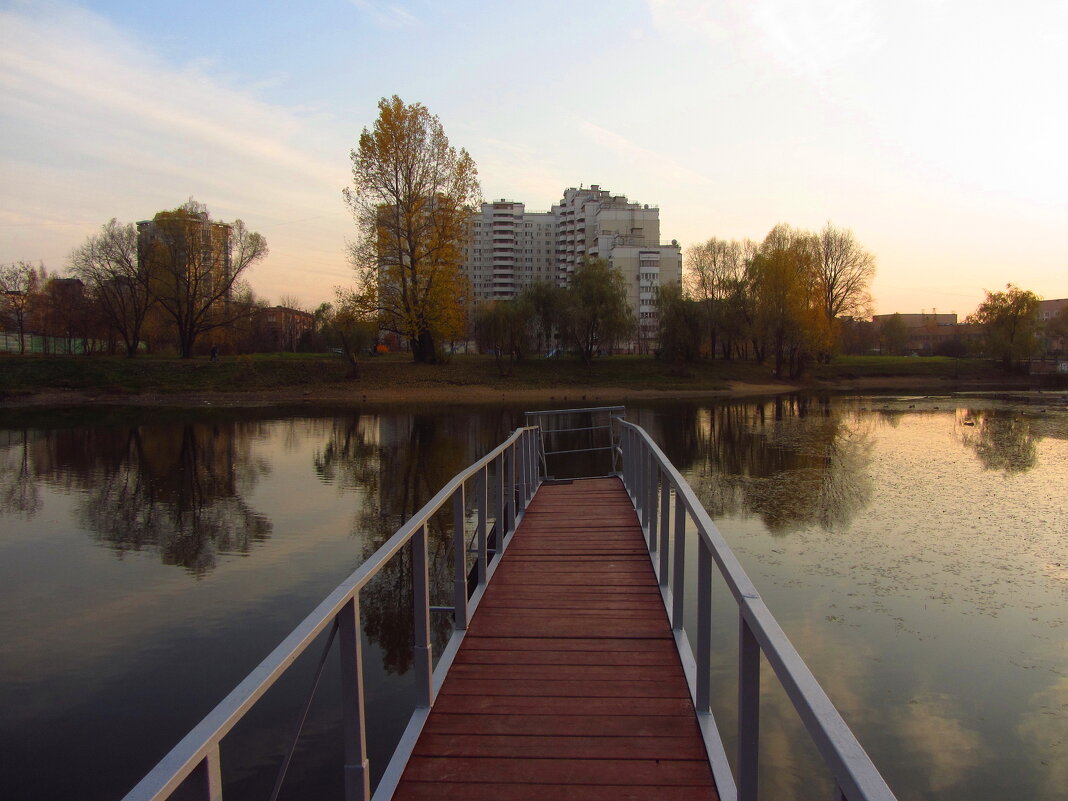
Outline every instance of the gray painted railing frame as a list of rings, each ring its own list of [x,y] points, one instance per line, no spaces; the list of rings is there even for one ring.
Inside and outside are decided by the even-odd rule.
[[[337,623],[340,646],[343,709],[346,801],[366,801],[371,798],[367,755],[359,591],[411,541],[412,545],[414,648],[413,658],[417,692],[415,710],[373,795],[375,801],[391,798],[465,632],[467,624],[542,479],[539,436],[535,427],[520,427],[498,447],[452,478],[432,499],[310,613],[235,689],[231,692],[125,796],[125,801],[160,801],[167,798],[193,773],[200,771],[202,797],[210,801],[223,801],[220,742],[322,632]],[[430,585],[427,557],[427,527],[431,518],[449,503],[453,504],[454,567],[453,592],[454,631],[434,667],[430,633]],[[474,482],[476,585],[468,597],[465,483]],[[489,552],[490,519],[497,529],[496,548]],[[492,516],[490,500],[491,464],[494,481]]]
[[[638,512],[687,678],[719,794],[724,801],[756,801],[759,742],[759,705],[761,654],[765,656],[834,778],[834,801],[895,801],[895,796],[777,622],[688,483],[643,428],[616,417],[621,428],[622,478]],[[710,706],[711,691],[712,567],[715,562],[739,609],[738,750],[736,784]],[[683,626],[686,592],[686,520],[692,521],[697,532],[696,651],[692,650]]]
[[[549,457],[582,452],[601,451],[609,451],[611,456],[611,470],[609,475],[617,475],[617,460],[619,448],[616,431],[613,421],[624,416],[625,406],[612,406],[532,411],[524,413],[527,427],[537,427],[539,431],[539,442],[543,474],[548,475],[547,461]],[[545,439],[554,434],[563,434],[584,431],[598,431],[605,430],[609,440],[609,445],[604,447],[556,451],[547,450]],[[546,424],[561,416],[588,414],[591,419],[591,426],[567,428],[550,427]],[[593,419],[596,414],[606,414],[606,422],[602,425],[593,425]]]

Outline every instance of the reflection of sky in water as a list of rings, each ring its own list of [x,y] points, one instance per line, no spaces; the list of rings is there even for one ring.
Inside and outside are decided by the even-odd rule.
[[[786,631],[901,798],[1063,798],[1068,760],[1068,570],[1068,414],[996,408],[917,405],[843,400],[828,415],[786,416],[770,423],[747,414],[749,431],[771,449],[802,457],[763,459],[769,469],[762,473],[751,459],[736,475],[721,477],[699,462],[686,471],[699,493],[719,509],[718,524]],[[770,676],[765,679],[764,780],[773,797],[804,797],[809,768],[798,765],[795,750],[774,728],[795,718]],[[798,504],[768,515],[767,488],[777,504]],[[725,428],[713,415],[707,429],[712,440]],[[725,717],[733,700],[727,694],[719,701]],[[720,674],[732,676],[729,660],[721,661]],[[732,624],[723,621],[724,637],[733,636]]]

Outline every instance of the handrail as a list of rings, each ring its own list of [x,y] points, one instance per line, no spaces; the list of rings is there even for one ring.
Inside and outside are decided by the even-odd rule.
[[[777,622],[688,483],[643,428],[618,418],[621,427],[620,450],[623,460],[623,479],[639,514],[690,687],[720,797],[727,801],[757,801],[760,657],[764,653],[835,780],[835,798],[856,801],[895,801],[895,796]],[[710,710],[711,684],[711,588],[713,560],[739,607],[738,774],[736,785]],[[686,590],[685,539],[687,517],[694,522],[698,535],[697,600],[698,615],[696,652],[692,651],[683,626]]]
[[[413,545],[414,657],[417,694],[416,708],[373,797],[387,800],[392,794],[467,627],[467,623],[542,478],[537,427],[520,427],[503,443],[452,478],[442,489],[325,599],[125,796],[125,801],[155,801],[169,797],[194,771],[201,769],[203,798],[222,801],[220,742],[324,629],[338,623],[341,647],[343,713],[345,736],[345,800],[364,801],[371,798],[367,756],[359,593],[409,541]],[[429,570],[427,562],[427,524],[451,499],[453,504],[454,572],[454,631],[434,670],[430,633]],[[469,597],[467,586],[465,522],[465,483],[475,479],[477,559],[477,585]],[[491,562],[488,544],[489,523],[492,518],[498,534]],[[493,470],[493,515],[490,504],[490,465]]]
[[[538,426],[543,474],[548,475],[547,457],[583,452],[602,451],[611,451],[611,470],[609,475],[617,475],[618,443],[614,440],[615,430],[611,424],[614,419],[624,417],[625,406],[607,406],[566,409],[531,411],[524,413],[527,426]],[[608,445],[601,447],[588,447],[569,449],[549,450],[545,441],[548,436],[555,434],[563,434],[602,431],[607,433]],[[566,415],[589,415],[591,425],[566,428],[552,428],[546,425],[552,418]],[[598,414],[608,415],[604,424],[596,424],[593,418]]]

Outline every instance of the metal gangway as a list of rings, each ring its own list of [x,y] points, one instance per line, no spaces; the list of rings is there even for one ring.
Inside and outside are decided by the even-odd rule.
[[[757,801],[761,654],[786,692],[834,781],[834,801],[891,801],[895,796],[786,636],[692,490],[645,430],[625,420],[623,406],[529,412],[527,422],[496,448],[455,476],[415,515],[325,599],[131,790],[125,801],[167,800],[180,787],[211,801],[223,799],[220,743],[323,631],[329,635],[319,663],[320,675],[334,640],[338,640],[341,666],[345,801],[385,801],[392,798],[472,619],[541,485],[551,479],[547,465],[585,451],[598,451],[610,456],[609,474],[621,479],[633,505],[666,611],[718,795],[724,801]],[[360,591],[410,543],[412,557],[415,705],[406,728],[373,794],[367,760],[367,727],[361,639]],[[712,586],[716,573],[730,591],[738,610],[738,715],[736,772],[732,771],[710,704],[712,693]],[[452,634],[434,662],[430,616],[443,610],[431,605],[427,541],[430,519],[452,509]],[[695,639],[692,643],[683,625],[684,609],[695,601],[697,612]],[[297,738],[281,763],[272,799],[278,796]],[[584,447],[558,446],[559,435],[588,437]],[[696,537],[696,567],[687,563],[687,534]],[[473,531],[468,538],[468,501],[472,501]],[[301,723],[313,699],[307,698]]]

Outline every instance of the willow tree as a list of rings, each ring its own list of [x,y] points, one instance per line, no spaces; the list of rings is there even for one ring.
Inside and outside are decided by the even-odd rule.
[[[754,337],[763,341],[755,344],[758,353],[770,352],[774,359],[775,375],[782,377],[798,377],[810,359],[829,348],[830,329],[820,302],[816,244],[813,235],[779,223],[769,233],[761,244],[751,266],[751,284],[754,294]]]
[[[378,102],[379,115],[372,130],[363,129],[357,149],[351,151],[353,186],[343,190],[344,198],[357,224],[357,237],[350,245],[350,254],[358,275],[357,286],[350,296],[357,307],[377,315],[381,327],[407,339],[415,361],[435,362],[441,359],[441,342],[465,334],[467,282],[461,272],[462,252],[468,220],[482,200],[474,161],[466,150],[451,147],[438,118],[419,103],[406,104],[396,95]]]
[[[603,350],[610,350],[619,342],[633,335],[635,328],[634,314],[627,301],[626,284],[621,272],[613,267],[604,259],[584,256],[573,273],[565,293],[565,309],[563,317],[563,327],[566,338],[577,349],[584,364],[589,366],[597,353]]]
[[[1004,291],[986,291],[986,298],[972,315],[967,318],[967,322],[982,327],[988,356],[1001,359],[1005,370],[1011,370],[1014,364],[1024,361],[1034,355],[1038,341],[1038,311],[1040,298],[1034,293],[1009,283]]]

